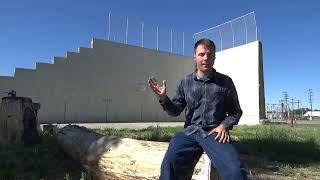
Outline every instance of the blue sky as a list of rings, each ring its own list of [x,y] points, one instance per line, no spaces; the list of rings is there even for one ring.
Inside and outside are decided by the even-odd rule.
[[[77,47],[89,47],[92,37],[106,39],[108,30],[108,14],[109,10],[116,14],[151,23],[157,24],[161,27],[172,27],[178,31],[184,31],[190,39],[191,34],[217,25],[255,10],[258,29],[258,38],[263,44],[264,70],[266,103],[277,103],[282,97],[282,92],[287,91],[290,98],[301,99],[304,106],[308,106],[308,89],[313,89],[314,97],[314,107],[320,109],[320,82],[319,73],[320,69],[319,48],[320,39],[319,35],[320,29],[320,1],[314,0],[206,0],[199,1],[193,0],[101,0],[57,0],[53,1],[37,0],[30,0],[26,1],[20,0],[1,1],[0,10],[0,75],[9,76],[13,75],[15,67],[34,68],[34,62],[50,62],[54,56],[64,56],[67,51],[77,51]]]

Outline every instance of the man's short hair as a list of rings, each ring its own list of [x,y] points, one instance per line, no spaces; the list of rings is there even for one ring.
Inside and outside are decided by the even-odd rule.
[[[208,49],[212,49],[215,54],[216,49],[215,45],[213,41],[207,38],[204,38],[199,40],[195,43],[194,48],[194,52],[196,52],[196,50],[199,45],[203,45],[204,46]]]

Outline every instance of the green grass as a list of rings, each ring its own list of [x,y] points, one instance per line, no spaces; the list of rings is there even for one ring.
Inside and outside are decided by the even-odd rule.
[[[5,147],[0,147],[0,179],[10,180],[11,179],[61,179],[66,173],[75,174],[81,174],[82,169],[79,164],[66,155],[62,151],[57,144],[55,138],[49,135],[41,134],[41,143],[34,145],[16,145]]]
[[[316,161],[320,161],[320,129],[309,127],[292,127],[284,125],[260,125],[256,126],[236,126],[231,132],[232,136],[234,139],[235,144],[240,153],[243,154],[265,157],[270,160],[286,163],[307,163]],[[109,136],[114,136],[153,141],[169,141],[173,135],[182,129],[182,127],[160,127],[150,127],[141,130],[123,129],[119,130],[113,129],[95,129],[96,132]]]
[[[113,136],[130,138],[135,139],[153,141],[168,142],[177,132],[182,130],[182,127],[166,127],[154,126],[150,126],[150,127],[143,129],[139,130],[129,129],[116,129],[112,128],[98,129],[94,129],[96,132],[102,134],[106,136]]]
[[[281,124],[266,124],[257,126],[236,126],[231,132],[236,147],[250,168],[258,171],[255,172],[262,173],[268,171],[283,176],[292,176],[296,178],[320,178],[317,176],[309,176],[320,171],[319,163],[320,161],[320,128],[315,128],[311,126],[303,126],[293,127]],[[85,179],[84,169],[72,159],[63,153],[57,144],[55,138],[48,134],[42,134],[40,143],[36,145],[30,145],[28,146],[20,145],[8,147],[0,147],[0,180],[23,179]],[[109,136],[116,136],[144,140],[168,142],[177,132],[182,130],[183,127],[162,127],[156,126],[139,130],[125,129],[95,129],[96,132]]]
[[[293,127],[282,125],[263,125],[261,126],[236,126],[232,132],[232,135],[235,136],[235,143],[240,153],[257,156],[261,155],[273,161],[278,161],[286,163],[310,163],[320,161],[320,129],[317,128],[307,127],[302,128],[298,127]]]
[[[240,125],[235,127],[231,132],[234,143],[241,156],[250,168],[254,171],[259,174],[265,173],[285,177],[289,176],[302,179],[309,178],[319,178],[317,174],[320,170],[319,164],[320,160],[320,129],[311,126],[293,127],[282,124],[263,124],[265,125],[250,126]],[[140,130],[120,129],[122,130],[110,129],[96,129],[96,131],[105,135],[155,141],[169,141],[178,131],[182,130],[182,127],[150,127]]]

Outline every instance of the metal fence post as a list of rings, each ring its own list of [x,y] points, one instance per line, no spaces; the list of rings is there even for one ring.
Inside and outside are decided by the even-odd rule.
[[[182,50],[184,56],[185,54],[185,44],[184,37],[185,39],[184,34],[184,32],[182,32],[182,39],[183,37],[182,41],[183,39],[182,46],[183,44],[183,49]]]
[[[141,29],[142,27],[141,32],[141,47],[144,47],[144,22],[141,23],[142,26]]]
[[[127,45],[128,43],[128,31],[129,21],[127,16],[126,21],[126,41],[125,39],[126,43]]]
[[[253,11],[252,14],[253,12],[253,16],[255,24],[255,31],[256,39],[254,40],[258,40],[258,34],[256,21],[255,16]]]
[[[246,34],[246,43],[248,43],[247,34],[248,32],[245,18],[244,16],[243,18],[245,26]]]
[[[235,40],[234,36],[234,32],[232,24],[232,22],[230,22],[232,33],[233,40],[232,43],[232,47],[234,47],[234,38]]]
[[[159,50],[159,28],[157,24],[156,29],[156,49]]]
[[[171,47],[170,51],[172,54],[173,50],[173,41],[172,43],[173,37],[173,31],[171,27],[170,30],[170,40],[171,44],[170,42]]]
[[[222,44],[223,42],[221,32],[220,27],[218,27],[219,31],[220,39],[220,51],[222,51]]]
[[[111,11],[109,11],[108,20],[109,20],[109,24],[107,25],[109,25],[108,30],[108,40],[110,40],[111,28]]]

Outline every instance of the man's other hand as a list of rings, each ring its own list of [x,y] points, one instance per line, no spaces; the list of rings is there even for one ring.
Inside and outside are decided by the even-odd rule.
[[[208,135],[215,134],[215,133],[217,134],[215,138],[215,140],[218,140],[220,144],[221,143],[225,143],[230,141],[230,138],[229,131],[225,129],[224,125],[222,124],[220,124],[220,125],[209,132]]]
[[[151,89],[160,99],[161,100],[165,100],[166,96],[167,96],[166,93],[166,83],[164,79],[162,85],[160,85],[154,77],[149,77],[148,82],[148,84]]]

